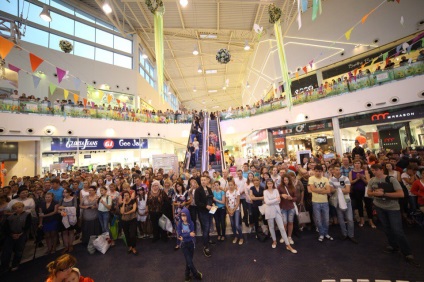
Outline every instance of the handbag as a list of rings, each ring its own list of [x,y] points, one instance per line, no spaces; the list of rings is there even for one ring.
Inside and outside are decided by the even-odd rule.
[[[303,205],[300,206],[300,211],[298,215],[299,224],[304,224],[311,223],[311,220],[309,212],[308,213]],[[303,206],[303,210],[302,208]]]
[[[159,226],[165,231],[171,232],[172,234],[173,229],[171,221],[163,214],[160,218],[159,221]]]

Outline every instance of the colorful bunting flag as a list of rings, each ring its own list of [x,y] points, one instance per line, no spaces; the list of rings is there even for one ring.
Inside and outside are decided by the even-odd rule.
[[[57,87],[55,84],[51,83],[49,85],[49,91],[50,95],[53,95]]]
[[[386,60],[388,56],[388,52],[385,52],[383,55],[383,60],[385,61]]]
[[[296,79],[299,79],[299,73],[297,71],[295,74]]]
[[[364,15],[361,20],[361,23],[364,24],[370,14],[369,12],[368,14]]]
[[[8,40],[1,36],[0,37],[0,56],[4,59],[5,59],[15,44],[11,41]]]
[[[118,99],[116,99],[117,102],[120,106],[120,100]]]
[[[318,0],[313,0],[312,13],[312,21],[314,21],[316,19],[319,8],[318,6],[319,6]]]
[[[65,89],[64,90],[64,99],[67,100],[68,98],[69,91]]]
[[[91,107],[94,108],[95,106],[95,104],[92,100],[91,105]]]
[[[12,71],[19,73],[19,72],[21,69],[9,63],[8,66],[8,68]]]
[[[306,12],[308,8],[308,0],[302,0],[302,12]]]
[[[85,109],[87,105],[87,99],[85,98],[83,98],[83,103]]]
[[[66,71],[57,67],[56,66],[57,73],[58,83],[62,83],[61,82],[63,78],[66,74]]]
[[[306,75],[307,73],[307,66],[305,66],[302,68]]]
[[[33,80],[34,88],[37,88],[40,82],[41,78],[37,76],[33,75],[32,74]]]
[[[35,72],[35,71],[44,60],[41,58],[31,53],[29,53],[31,66],[33,72]]]
[[[123,102],[123,110],[126,111],[126,103]]]
[[[107,97],[108,104],[110,104],[110,102],[111,102],[113,97],[111,97],[113,96],[109,94]]]
[[[346,39],[349,40],[350,40],[351,34],[352,30],[353,32],[354,27],[353,27],[349,29],[345,34]]]
[[[313,58],[309,63],[311,69],[312,69],[314,60]]]
[[[77,103],[79,99],[79,95],[78,95],[74,93],[73,94],[74,103],[77,104]]]

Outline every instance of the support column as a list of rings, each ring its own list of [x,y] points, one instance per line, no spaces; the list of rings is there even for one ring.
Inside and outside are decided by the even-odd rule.
[[[332,123],[334,136],[334,142],[336,150],[337,151],[335,152],[341,156],[343,155],[341,135],[339,123],[339,121],[337,117],[333,117],[332,119]]]

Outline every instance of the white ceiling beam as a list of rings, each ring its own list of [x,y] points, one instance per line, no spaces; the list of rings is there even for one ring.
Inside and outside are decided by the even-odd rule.
[[[175,0],[177,7],[179,15],[180,21],[181,21],[182,29],[185,29],[185,26],[182,14],[180,4],[179,6],[179,1],[177,0]]]
[[[124,29],[120,26],[119,22],[115,22],[117,21],[111,16],[113,15],[107,14],[106,16],[110,21],[118,30],[125,38],[127,35],[124,31]],[[102,9],[103,3],[99,0],[95,0],[95,1],[100,8],[101,9]],[[113,7],[112,10],[114,10]]]
[[[219,32],[220,26],[220,3],[221,2],[217,1],[217,14],[216,12],[217,16],[217,29]]]

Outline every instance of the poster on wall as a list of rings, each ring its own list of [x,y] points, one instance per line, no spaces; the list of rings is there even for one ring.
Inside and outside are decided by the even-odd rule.
[[[297,151],[297,162],[298,164],[302,164],[302,166],[305,164],[304,159],[306,158],[310,159],[311,155],[311,150],[300,150],[302,151]]]

